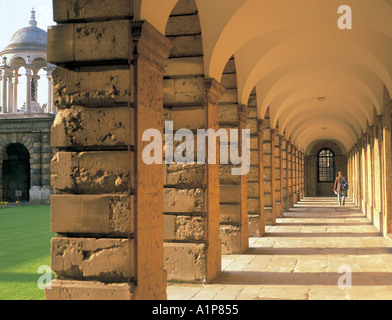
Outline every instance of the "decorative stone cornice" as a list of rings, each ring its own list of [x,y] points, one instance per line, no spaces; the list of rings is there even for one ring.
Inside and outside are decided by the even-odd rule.
[[[205,101],[208,103],[215,104],[213,105],[218,105],[221,97],[225,89],[219,82],[212,78],[206,78],[208,79],[204,79],[205,97]]]

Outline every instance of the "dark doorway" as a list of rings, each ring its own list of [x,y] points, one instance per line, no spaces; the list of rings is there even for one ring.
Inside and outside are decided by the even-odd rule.
[[[21,191],[20,201],[29,201],[30,177],[30,155],[26,147],[21,144],[11,144],[5,150],[3,158],[3,171],[2,175],[3,183],[3,199],[7,201],[13,202],[17,200],[16,191]]]

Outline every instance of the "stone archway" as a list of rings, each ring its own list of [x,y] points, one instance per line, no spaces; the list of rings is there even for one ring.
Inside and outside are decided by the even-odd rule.
[[[332,141],[320,141],[312,146],[309,154],[306,158],[306,195],[311,196],[334,196],[333,190],[333,186],[334,182],[326,181],[320,181],[318,174],[318,160],[319,162],[318,154],[321,150],[326,149],[331,150],[334,155],[334,159],[333,176],[337,176],[337,172],[342,171],[347,177],[347,156],[343,152],[341,147],[336,143]]]
[[[4,200],[13,202],[18,200],[16,193],[21,192],[19,199],[21,201],[29,201],[30,179],[30,155],[28,149],[23,145],[19,143],[12,143],[5,148],[3,155],[3,168],[2,172],[3,192],[3,198]]]

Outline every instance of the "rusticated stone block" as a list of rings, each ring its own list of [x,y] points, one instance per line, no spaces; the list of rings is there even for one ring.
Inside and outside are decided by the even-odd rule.
[[[108,233],[114,235],[127,235],[134,232],[134,213],[133,196],[90,195],[53,195],[51,198],[51,231],[59,233]]]
[[[258,197],[257,199],[251,198],[253,199],[248,199],[247,205],[248,213],[255,213],[259,214],[259,209],[260,211],[259,205],[259,201]]]
[[[220,165],[219,170],[219,178],[220,184],[239,184],[240,182],[240,175],[233,175],[232,172],[232,168],[235,166],[229,165]]]
[[[253,215],[248,215],[248,226],[249,236],[252,237],[259,237],[262,235],[260,231],[260,227],[261,223],[260,218],[261,220],[260,215],[255,215],[251,214]]]
[[[170,104],[174,104],[178,103],[183,104],[198,104],[203,103],[204,99],[204,79],[199,77],[200,78],[184,78],[164,79],[163,84],[163,98],[166,106],[170,106]]]
[[[106,283],[90,281],[80,281],[58,280],[52,280],[50,284],[51,287],[45,289],[45,296],[46,300],[131,300],[136,287],[131,283]]]
[[[221,224],[235,224],[239,225],[240,223],[240,205],[220,205],[220,210],[219,215]]]
[[[173,46],[171,52],[170,57],[195,56],[201,56],[203,55],[201,35],[190,35],[186,36],[182,36],[172,37],[168,38],[171,40]]]
[[[59,67],[53,72],[55,99],[56,106],[71,106],[75,105],[90,106],[104,106],[108,105],[112,107],[115,103],[133,103],[134,98],[132,78],[133,68],[131,65],[131,69],[111,70],[99,70],[92,72],[76,72]]]
[[[92,62],[114,60],[122,60],[127,61],[132,59],[133,55],[133,46],[129,45],[132,37],[131,21],[127,20],[118,20],[114,21],[96,22],[87,23],[61,24],[51,27],[48,31],[48,59],[51,63],[60,65],[65,63],[76,62]]]
[[[58,152],[52,160],[51,165],[52,170],[51,183],[53,188],[64,192],[96,194],[117,192],[120,193],[130,192],[129,187],[132,177],[133,152],[123,151],[115,151],[103,152],[83,152],[79,153],[73,152]]]
[[[202,244],[174,243],[164,243],[164,253],[165,267],[167,271],[167,277],[168,281],[202,282],[206,276],[206,246]]]
[[[59,111],[52,127],[52,145],[58,147],[69,147],[82,146],[86,147],[97,146],[112,146],[135,145],[134,130],[132,130],[134,118],[134,108],[105,108],[93,109],[76,106],[70,109],[64,109]]]
[[[69,21],[95,19],[129,17],[133,17],[133,9],[132,2],[128,0],[116,0],[116,4],[114,6],[112,0],[53,0],[54,20],[58,23]]]
[[[250,169],[247,176],[247,181],[250,182],[259,182],[259,168],[257,167],[250,167]]]
[[[201,217],[177,216],[173,215],[164,215],[164,240],[178,240],[185,241],[183,240],[194,241],[199,241],[204,240],[205,234],[205,218]]]
[[[177,213],[186,212],[190,213],[195,212],[204,212],[205,206],[205,191],[202,189],[182,189],[166,188],[164,191],[164,212],[179,212]]]
[[[238,203],[240,202],[241,192],[240,185],[221,185],[220,188],[220,203]]]
[[[228,105],[220,105],[219,109],[220,113],[219,111],[220,120],[219,118],[220,123],[235,124],[239,123],[238,122],[238,105],[234,104],[230,104]]]
[[[173,107],[165,110],[165,121],[173,121],[173,131],[176,131],[180,129],[191,129],[189,130],[205,129],[206,125],[206,110],[202,107]]]
[[[204,73],[203,57],[181,57],[177,58],[172,58],[166,61],[165,66],[165,76],[172,77],[179,76],[200,75]]]
[[[200,188],[204,185],[205,181],[205,165],[189,164],[174,164],[166,166],[166,185],[187,188]]]
[[[221,225],[220,228],[220,236],[222,243],[222,254],[237,254],[241,253],[241,231],[240,227],[231,225]]]
[[[205,234],[205,218],[201,217],[178,216],[176,219],[176,240],[194,240],[199,241],[204,240]]]
[[[166,30],[166,36],[185,35],[190,35],[199,34],[201,33],[201,29],[198,15],[187,15],[185,16],[175,16],[170,18],[170,20],[167,25]]]
[[[51,267],[53,271],[59,279],[67,279],[95,281],[96,280],[111,282],[126,282],[135,275],[134,247],[133,240],[127,239],[105,239],[83,238],[52,238],[51,243]]]

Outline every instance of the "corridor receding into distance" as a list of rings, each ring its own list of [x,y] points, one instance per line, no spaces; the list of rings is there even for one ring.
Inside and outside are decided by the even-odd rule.
[[[364,300],[369,299],[392,299],[392,242],[382,236],[372,224],[350,200],[345,207],[336,206],[336,198],[305,198],[281,218],[277,219],[276,225],[267,227],[263,238],[250,238],[250,248],[243,254],[223,256],[222,274],[211,284],[171,284],[168,288],[168,299],[214,300],[259,299],[325,300],[346,299]]]
[[[54,0],[54,20],[57,24],[48,30],[48,62],[56,66],[52,74],[57,114],[51,132],[51,143],[57,150],[51,162],[51,186],[56,193],[51,198],[51,231],[57,233],[51,243],[52,270],[57,275],[50,290],[46,290],[46,299],[131,299],[135,300],[198,299],[360,299],[392,298],[391,260],[392,203],[392,0],[235,0]],[[346,193],[347,198],[340,207],[335,192]],[[349,188],[342,190],[344,176]]]

